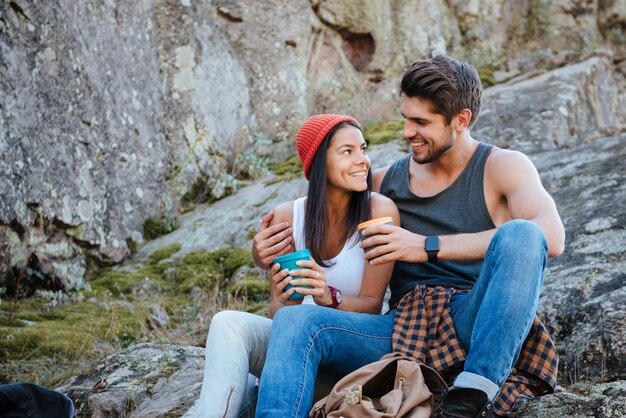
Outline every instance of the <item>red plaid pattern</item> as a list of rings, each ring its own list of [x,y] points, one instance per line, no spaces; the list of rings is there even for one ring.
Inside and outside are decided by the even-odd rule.
[[[410,356],[437,370],[449,385],[461,371],[466,354],[456,335],[448,304],[453,294],[459,290],[451,288],[417,285],[413,291],[404,296],[398,305],[395,313],[392,345],[393,350]],[[515,417],[522,401],[555,391],[558,366],[558,355],[554,344],[539,320],[536,316],[532,327],[524,343],[518,360],[494,402],[494,413],[507,417]]]

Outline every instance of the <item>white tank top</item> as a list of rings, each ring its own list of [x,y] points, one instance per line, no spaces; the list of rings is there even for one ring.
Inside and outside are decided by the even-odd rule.
[[[351,296],[358,296],[360,292],[365,264],[364,253],[363,249],[358,244],[358,233],[347,239],[341,251],[335,258],[325,261],[333,264],[329,267],[324,268],[326,275],[327,284],[340,290],[344,295]],[[296,252],[306,248],[304,232],[304,209],[305,197],[294,200],[292,225],[296,248]],[[312,296],[305,296],[303,302],[307,304],[314,304]]]

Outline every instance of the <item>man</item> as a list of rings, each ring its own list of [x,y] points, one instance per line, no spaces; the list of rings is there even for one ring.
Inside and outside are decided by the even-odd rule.
[[[553,345],[535,318],[547,257],[561,255],[564,245],[564,229],[552,198],[543,187],[533,164],[523,154],[479,143],[469,133],[478,116],[481,103],[481,85],[475,69],[447,56],[416,62],[404,73],[401,83],[401,111],[405,120],[403,135],[410,143],[413,154],[373,173],[373,189],[391,198],[399,208],[402,226],[381,225],[368,228],[362,247],[379,246],[365,254],[371,264],[396,261],[390,285],[392,313],[385,315],[356,314],[320,307],[282,308],[274,319],[270,344],[261,381],[257,417],[306,417],[313,400],[313,386],[318,366],[327,366],[344,375],[393,351],[404,351],[440,370],[465,362],[451,389],[445,393],[438,414],[442,417],[490,416],[494,408],[499,414],[514,414],[519,400],[553,390],[557,360]],[[267,267],[275,256],[291,251],[291,230],[283,225],[268,226],[271,214],[267,215],[254,241],[253,252],[257,264]],[[540,368],[527,366],[536,363],[537,349],[523,344],[539,344],[542,352]],[[428,326],[438,330],[424,341]],[[425,309],[412,309],[421,302]]]

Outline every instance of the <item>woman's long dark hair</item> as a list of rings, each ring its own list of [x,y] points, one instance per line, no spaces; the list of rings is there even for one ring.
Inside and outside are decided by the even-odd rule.
[[[340,129],[349,125],[361,130],[359,126],[350,122],[342,122],[336,126],[328,133],[314,156],[310,169],[310,175],[304,225],[305,243],[310,252],[312,257],[320,266],[327,267],[331,266],[323,260],[330,259],[326,246],[326,241],[329,217],[327,207],[326,195],[327,183],[326,156],[329,142],[335,133]],[[367,190],[362,192],[352,192],[349,208],[345,220],[345,229],[341,242],[345,243],[356,231],[358,224],[367,220],[371,217],[370,196],[372,185],[371,170],[368,170],[367,181]]]

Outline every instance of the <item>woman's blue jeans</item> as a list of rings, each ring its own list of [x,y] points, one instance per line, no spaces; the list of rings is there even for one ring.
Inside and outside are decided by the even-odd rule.
[[[520,352],[523,342],[529,331],[536,313],[547,257],[547,244],[543,232],[536,224],[522,220],[514,220],[502,225],[495,234],[486,253],[480,275],[470,293],[456,293],[449,304],[457,334],[467,354],[464,370],[457,378],[455,385],[481,388],[493,399],[508,376]],[[393,312],[386,315],[376,315],[348,312],[317,306],[283,307],[274,317],[269,347],[261,380],[256,417],[307,417],[312,406],[314,383],[319,366],[326,366],[344,375],[378,359],[392,350],[391,341],[393,329]]]

